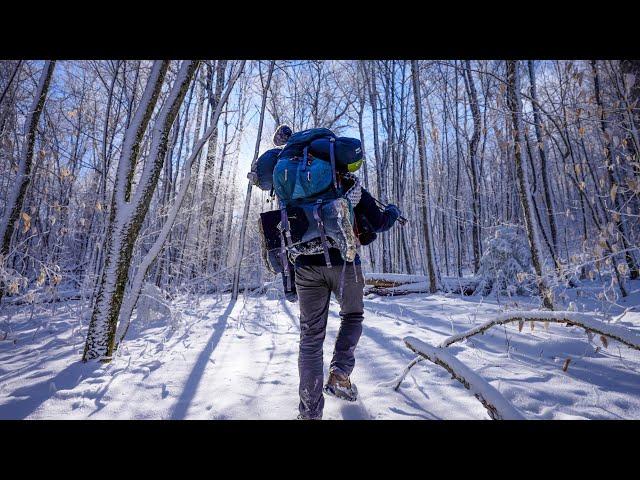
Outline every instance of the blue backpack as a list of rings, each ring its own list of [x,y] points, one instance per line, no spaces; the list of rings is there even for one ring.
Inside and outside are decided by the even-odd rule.
[[[332,267],[328,248],[338,248],[345,263],[354,261],[357,251],[357,239],[353,229],[353,207],[344,195],[337,173],[351,171],[356,162],[358,168],[362,162],[362,151],[359,139],[339,138],[327,128],[314,128],[293,134],[278,155],[272,174],[272,181],[258,180],[264,186],[271,185],[280,203],[280,221],[277,227],[280,247],[279,258],[287,283],[287,288],[291,288],[291,276],[288,265],[287,254],[295,261],[296,256],[324,253],[325,262],[328,267]],[[257,170],[269,170],[273,158],[268,151],[259,158]],[[272,262],[275,253],[272,247],[267,249]],[[304,218],[302,229],[298,217]]]

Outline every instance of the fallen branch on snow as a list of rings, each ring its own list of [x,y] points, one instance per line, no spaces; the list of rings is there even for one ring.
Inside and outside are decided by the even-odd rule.
[[[427,281],[427,277],[423,275],[393,274],[391,273],[365,273],[365,284],[376,287],[385,288],[395,287],[403,285],[425,282]]]
[[[511,415],[514,411],[521,415],[491,385],[443,350],[450,345],[485,331],[494,326],[508,323],[530,321],[535,322],[566,323],[570,325],[582,327],[588,332],[600,334],[604,343],[608,337],[635,349],[640,350],[640,335],[634,331],[617,325],[608,324],[594,318],[587,314],[570,311],[516,311],[500,314],[495,318],[469,330],[449,337],[442,342],[439,347],[432,347],[412,337],[404,338],[405,344],[413,351],[419,355],[411,361],[400,375],[391,381],[380,383],[381,388],[393,386],[394,390],[398,389],[412,367],[426,358],[446,369],[481,401],[493,419],[508,418],[498,410],[507,406],[512,410],[507,410],[507,415]],[[564,372],[568,365],[568,360],[563,367]]]
[[[406,295],[414,293],[429,293],[429,284],[425,276],[419,275],[389,274],[366,274],[365,279],[365,283],[367,286],[365,293],[372,293],[381,296],[395,296]],[[460,278],[451,277],[442,279],[442,290],[448,293],[453,293],[467,295],[471,295],[475,292],[478,282],[477,278]]]
[[[497,420],[515,420],[524,419],[523,415],[504,398],[496,389],[474,372],[442,348],[431,346],[413,337],[406,337],[404,340],[405,344],[413,351],[422,357],[444,368],[457,380],[473,393],[476,398],[480,401],[487,410],[491,418]],[[415,358],[410,367],[419,362]]]
[[[509,323],[525,321],[557,323],[563,323],[584,328],[588,332],[593,332],[608,337],[635,349],[640,351],[640,334],[621,326],[608,324],[594,318],[587,314],[569,311],[514,311],[501,314],[495,318],[464,332],[452,336],[441,342],[440,347],[447,347],[452,344],[458,342],[485,331],[494,326]]]

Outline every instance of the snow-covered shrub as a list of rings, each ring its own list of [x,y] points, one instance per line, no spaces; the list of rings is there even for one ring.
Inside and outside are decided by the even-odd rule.
[[[5,292],[3,292],[9,296],[16,295],[26,288],[28,283],[27,278],[21,275],[15,270],[6,266],[5,265],[5,259],[0,253],[0,288],[4,288]]]
[[[531,260],[531,255],[526,234],[523,229],[513,226],[501,226],[496,229],[494,237],[486,241],[484,251],[480,261],[478,276],[479,282],[475,293],[482,295],[505,293],[510,295],[515,294],[522,295],[536,290]]]
[[[173,325],[179,321],[180,314],[172,308],[161,289],[152,283],[145,283],[142,288],[136,307],[137,315],[137,323],[144,324],[149,324],[155,321],[161,320],[165,323]]]

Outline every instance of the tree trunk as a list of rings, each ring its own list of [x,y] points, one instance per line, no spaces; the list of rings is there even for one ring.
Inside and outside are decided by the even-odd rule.
[[[82,361],[96,359],[110,361],[115,345],[115,335],[129,270],[133,248],[145,218],[163,166],[170,130],[200,61],[184,61],[181,66],[167,99],[158,114],[151,134],[150,149],[134,195],[131,202],[124,202],[125,193],[130,190],[130,184],[134,169],[138,151],[144,131],[158,98],[168,63],[156,61],[142,101],[130,128],[125,133],[125,143],[118,168],[117,182],[114,192],[112,219],[109,226],[109,240],[105,255],[105,264],[90,322]]]
[[[120,325],[127,325],[122,328],[122,334],[118,335],[121,342],[126,334],[132,313],[142,288],[144,280],[150,266],[162,249],[172,229],[178,213],[182,205],[190,185],[193,166],[206,142],[215,134],[217,127],[217,122],[232,90],[237,80],[244,68],[245,61],[243,60],[235,74],[231,78],[223,95],[219,97],[208,129],[199,141],[188,159],[184,164],[185,174],[175,201],[171,207],[166,221],[157,239],[142,260],[132,283],[131,290],[125,299],[120,317]]]
[[[518,63],[513,60],[506,60],[507,74],[507,86],[508,104],[512,119],[513,129],[514,155],[516,172],[518,180],[520,202],[527,232],[531,253],[532,261],[537,278],[537,282],[544,306],[550,310],[554,309],[551,292],[543,276],[542,265],[542,259],[536,223],[533,217],[533,209],[529,181],[522,158],[522,114],[519,91]]]
[[[471,173],[472,209],[472,239],[474,259],[474,274],[477,274],[480,266],[480,219],[478,166],[477,156],[478,144],[480,139],[481,123],[480,112],[478,104],[478,97],[471,71],[470,61],[466,59],[465,63],[464,76],[467,92],[472,113],[473,125],[473,133],[469,145],[469,169]]]
[[[412,60],[411,64],[416,122],[421,181],[424,198],[422,204],[422,209],[423,231],[429,280],[429,291],[432,293],[436,292],[438,286],[437,281],[438,276],[435,267],[433,252],[433,245],[428,207],[428,198],[426,195],[427,188],[426,157],[425,138],[423,128],[420,91],[420,86],[418,72],[418,65],[416,60]]]
[[[553,256],[554,262],[558,267],[557,252],[557,228],[553,210],[553,205],[550,192],[545,144],[542,132],[542,125],[537,95],[536,80],[533,61],[529,59],[528,64],[529,77],[531,88],[532,107],[534,119],[534,124],[539,155],[541,172],[543,193],[546,207],[547,217],[550,226],[551,242],[553,249],[551,253]]]
[[[232,301],[238,300],[239,286],[241,265],[243,254],[246,228],[251,200],[252,186],[251,180],[248,183],[240,232],[238,252],[235,265],[232,289]],[[266,82],[263,86],[262,93],[262,100],[259,123],[253,159],[251,167],[251,171],[253,171],[258,157],[266,108],[266,103],[270,84],[275,66],[275,60],[272,60],[269,65]]]

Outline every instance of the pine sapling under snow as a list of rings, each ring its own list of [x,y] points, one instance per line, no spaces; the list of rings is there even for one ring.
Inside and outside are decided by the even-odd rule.
[[[496,229],[494,237],[487,241],[482,255],[478,274],[479,282],[475,294],[484,295],[496,295],[500,293],[524,295],[536,291],[535,277],[532,270],[531,255],[525,232],[520,228],[512,226],[501,226]]]

